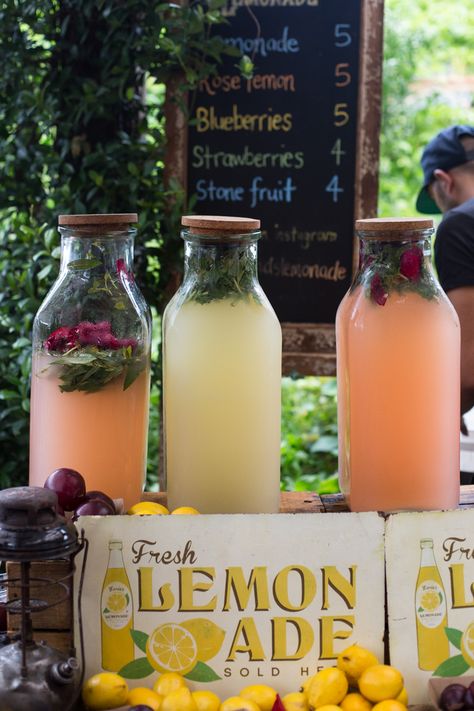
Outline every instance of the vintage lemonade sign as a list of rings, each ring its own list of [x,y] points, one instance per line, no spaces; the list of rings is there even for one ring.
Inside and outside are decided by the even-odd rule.
[[[445,512],[397,514],[389,518],[386,530],[386,555],[390,644],[390,661],[403,672],[411,703],[421,703],[428,700],[428,680],[432,677],[472,676],[474,664],[474,510]]]
[[[171,670],[180,672],[196,686],[209,688],[224,696],[237,692],[244,684],[266,681],[282,692],[294,690],[319,667],[333,665],[338,652],[355,641],[362,643],[382,658],[384,621],[384,520],[374,513],[340,514],[299,514],[211,516],[142,516],[85,517],[78,521],[90,543],[83,590],[83,618],[86,676],[104,670],[118,671],[133,685],[151,685],[159,673]]]

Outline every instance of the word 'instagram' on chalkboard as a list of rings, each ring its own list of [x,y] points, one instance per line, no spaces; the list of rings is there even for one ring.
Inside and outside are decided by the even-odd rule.
[[[224,11],[229,22],[220,31],[226,42],[254,60],[254,72],[248,79],[241,75],[237,59],[227,57],[218,74],[202,81],[193,98],[192,120],[188,136],[188,195],[196,197],[195,213],[259,217],[264,235],[259,246],[260,280],[281,321],[296,323],[333,323],[337,306],[350,284],[352,273],[358,119],[362,0],[295,0],[284,2],[273,0],[229,0]]]

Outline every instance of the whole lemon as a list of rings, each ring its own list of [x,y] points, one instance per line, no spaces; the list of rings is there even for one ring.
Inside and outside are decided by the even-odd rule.
[[[169,693],[168,695],[164,697],[159,711],[198,711],[198,708],[190,690],[185,687],[183,687]]]
[[[196,704],[198,711],[219,711],[220,705],[220,699],[215,693],[208,691],[203,690],[199,690],[191,693]]]
[[[198,510],[193,507],[189,506],[181,506],[171,511],[171,514],[176,515],[199,515],[200,513]]]
[[[378,711],[406,711],[406,706],[400,702],[394,699],[384,700],[384,701],[380,702],[373,706],[373,710]]]
[[[186,681],[181,674],[174,672],[165,672],[159,676],[153,685],[153,691],[162,696],[166,696],[172,691],[174,691],[180,688],[186,688]]]
[[[356,686],[361,675],[368,667],[379,664],[377,657],[372,652],[357,644],[353,644],[341,652],[337,658],[337,667],[346,674],[348,681],[351,686]]]
[[[256,684],[244,687],[239,694],[243,699],[247,699],[255,702],[261,711],[272,711],[273,705],[274,705],[277,693],[276,690],[269,686],[262,684]]]
[[[101,672],[87,679],[83,685],[82,692],[82,698],[86,706],[93,711],[98,711],[116,708],[126,703],[129,691],[126,681],[120,675],[110,672]]]
[[[396,698],[396,700],[403,704],[403,705],[408,706],[408,695],[407,691],[405,687],[403,687],[401,692],[400,693]]]
[[[347,694],[340,704],[341,708],[345,711],[371,711],[373,704],[365,698],[362,694],[354,692]]]
[[[212,621],[206,618],[193,618],[180,623],[182,627],[192,635],[197,645],[197,661],[206,662],[218,653],[223,643],[225,635],[225,631]]]
[[[338,705],[344,698],[348,690],[348,682],[344,673],[339,669],[335,667],[330,667],[319,671],[313,678],[307,690],[308,699],[310,707],[314,709],[327,705]]]
[[[160,514],[162,515],[169,514],[169,510],[164,506],[156,502],[146,501],[135,503],[127,512],[128,515],[151,515]]]
[[[130,706],[137,705],[144,705],[149,707],[154,711],[159,711],[163,697],[146,687],[138,687],[130,690],[127,701]]]
[[[469,666],[474,667],[474,622],[471,622],[463,633],[461,641],[461,652],[464,659]]]
[[[313,680],[315,676],[316,675],[312,675],[312,676],[305,680],[302,684],[300,688],[300,691],[307,694],[308,692],[309,687]]]
[[[302,692],[294,692],[287,694],[282,698],[282,702],[285,709],[285,711],[309,711],[309,706],[306,694]]]
[[[240,696],[234,696],[226,699],[222,702],[219,711],[261,711],[258,705],[253,701],[249,699],[244,699]]]
[[[338,705],[331,704],[327,704],[320,707],[318,708],[321,709],[323,711],[341,711],[341,707]]]
[[[378,664],[367,668],[362,674],[359,680],[359,691],[368,699],[376,703],[389,699],[395,699],[399,695],[403,688],[404,682],[402,674],[395,668],[391,666]]]

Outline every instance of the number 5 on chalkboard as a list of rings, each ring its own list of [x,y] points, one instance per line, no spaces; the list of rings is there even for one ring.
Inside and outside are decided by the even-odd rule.
[[[347,111],[348,104],[344,102],[340,103],[336,103],[334,107],[334,115],[335,119],[339,119],[334,121],[334,125],[337,127],[341,127],[348,123],[349,119],[349,114]]]
[[[336,40],[335,45],[337,47],[344,47],[350,45],[352,41],[352,38],[350,34],[346,29],[350,29],[351,25],[346,23],[340,23],[335,25],[335,36]]]
[[[338,202],[338,194],[344,192],[344,189],[339,187],[339,175],[334,175],[326,187],[325,191],[332,193],[333,200],[334,204]]]
[[[338,63],[335,67],[335,77],[339,80],[335,82],[336,87],[345,87],[351,83],[351,74],[345,69],[349,67],[349,63]]]

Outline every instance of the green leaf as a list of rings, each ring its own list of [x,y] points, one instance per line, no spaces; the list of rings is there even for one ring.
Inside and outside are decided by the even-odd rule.
[[[68,263],[68,268],[77,271],[82,271],[92,269],[101,264],[100,260],[95,258],[90,259],[82,259],[74,260]]]
[[[194,668],[187,674],[183,676],[191,681],[200,682],[208,682],[215,681],[221,679],[216,673],[213,669],[206,664],[202,662],[198,661]]]
[[[127,679],[140,679],[148,676],[155,671],[145,656],[132,661],[127,664],[118,671],[119,675]]]
[[[462,655],[457,655],[447,659],[439,665],[433,673],[433,676],[445,677],[458,676],[466,672],[470,667]]]
[[[445,627],[444,630],[446,635],[448,639],[456,648],[460,650],[461,648],[462,631],[458,630],[454,628]]]
[[[130,633],[135,644],[142,652],[146,653],[146,645],[149,635],[141,631],[131,629]]]

